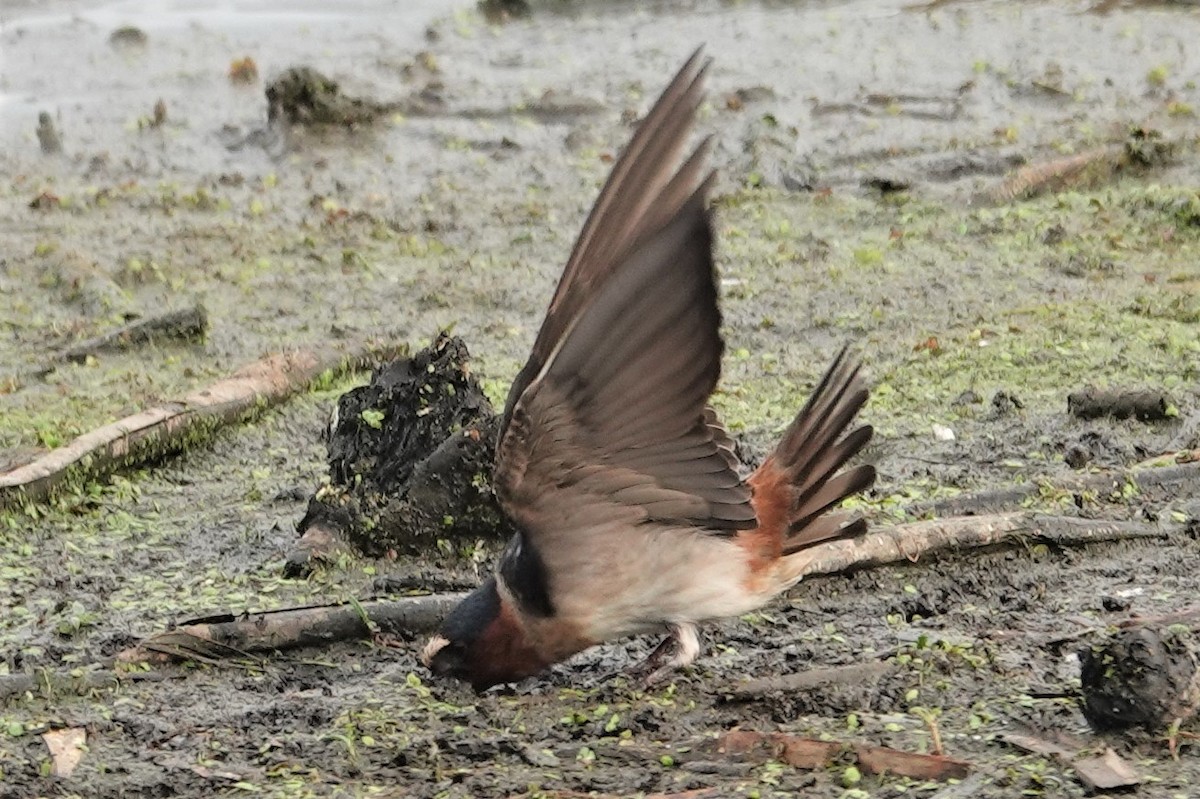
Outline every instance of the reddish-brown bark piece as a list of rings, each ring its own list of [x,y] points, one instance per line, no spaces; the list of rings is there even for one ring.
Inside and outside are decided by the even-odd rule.
[[[969,762],[941,755],[913,753],[880,746],[864,745],[855,745],[854,750],[859,765],[863,771],[874,774],[893,774],[913,779],[940,781],[950,779],[964,779],[970,772],[971,766]]]
[[[1142,780],[1130,763],[1124,760],[1110,747],[1105,747],[1101,755],[1080,756],[1077,752],[1077,747],[1068,747],[1062,744],[1027,734],[1009,733],[1001,736],[1002,740],[1020,749],[1038,754],[1053,757],[1074,770],[1082,783],[1092,791],[1111,790],[1136,787]]]
[[[944,756],[915,753],[870,744],[850,744],[812,739],[779,732],[762,732],[735,729],[727,732],[718,738],[716,750],[719,754],[754,760],[777,760],[797,768],[814,769],[827,767],[845,754],[857,762],[862,771],[878,774],[887,773],[914,779],[933,780],[962,779],[968,775],[972,767],[969,762]]]

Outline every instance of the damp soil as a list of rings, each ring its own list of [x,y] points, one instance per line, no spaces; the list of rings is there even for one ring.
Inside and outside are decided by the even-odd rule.
[[[1144,775],[1136,796],[1185,798],[1200,793],[1200,753],[1185,734],[1173,761],[1163,729],[1091,736],[1079,702],[1080,650],[1089,634],[1125,618],[1182,610],[1200,593],[1197,484],[1072,494],[1051,487],[1078,474],[1171,462],[1175,453],[1200,448],[1200,169],[1197,151],[1200,9],[1189,3],[894,2],[536,2],[488,11],[454,2],[144,4],[8,0],[0,13],[0,461],[17,464],[90,428],[203,385],[270,351],[343,339],[386,338],[420,348],[448,328],[467,342],[482,391],[497,405],[529,345],[573,238],[633,120],[697,43],[715,58],[700,129],[715,136],[717,222],[727,354],[717,406],[750,453],[764,453],[841,344],[852,341],[869,365],[879,484],[862,508],[877,526],[907,518],[905,508],[965,492],[1044,482],[1032,505],[1044,510],[1162,525],[1166,539],[1063,549],[1042,545],[954,555],[807,582],[761,612],[710,627],[700,660],[670,684],[645,692],[621,675],[656,643],[641,639],[597,648],[537,679],[482,695],[432,679],[418,664],[419,635],[312,649],[255,662],[157,667],[113,690],[27,692],[0,705],[0,796],[502,796],[567,790],[626,796],[714,787],[719,796],[877,797],[938,795],[944,784],[859,774],[841,764],[814,771],[733,759],[712,749],[713,736],[733,726],[931,751],[934,725],[945,752],[974,764],[974,797],[1084,795],[1068,766],[1003,744],[1006,731],[1106,740]],[[380,585],[456,587],[488,568],[498,544],[467,535],[376,558],[343,553],[301,580],[283,574],[310,496],[329,480],[325,438],[339,395],[368,381],[362,375],[314,390],[174,457],[0,516],[0,673],[70,670],[104,662],[136,640],[188,618],[366,596]],[[985,202],[1016,168],[1126,144],[1135,130],[1170,143],[1169,157],[1088,173],[1018,202]],[[380,114],[326,125],[269,122],[266,82],[294,67],[310,68]],[[202,304],[210,325],[202,342],[155,343],[68,362],[56,355],[138,318]],[[740,679],[881,659],[897,667],[873,684],[726,701]],[[1071,417],[1067,396],[1085,390],[1162,392],[1169,400],[1162,420]],[[82,726],[88,747],[72,776],[56,778],[42,732]]]

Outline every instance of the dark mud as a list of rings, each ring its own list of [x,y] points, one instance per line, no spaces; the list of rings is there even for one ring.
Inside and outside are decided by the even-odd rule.
[[[946,753],[975,762],[980,796],[1082,796],[1082,786],[1061,763],[1004,745],[1005,731],[1090,735],[1078,701],[1080,635],[1134,614],[1162,614],[1195,603],[1199,545],[1182,524],[1200,515],[1196,485],[1066,494],[1049,488],[1063,477],[1162,462],[1199,445],[1200,267],[1197,147],[1200,10],[1185,4],[932,3],[531,3],[531,16],[494,27],[468,4],[289,4],[233,12],[229,6],[17,3],[0,8],[0,332],[0,447],[10,461],[134,410],[194,389],[273,349],[369,335],[424,345],[446,326],[469,341],[483,391],[497,404],[529,345],[573,237],[634,117],[699,41],[716,58],[701,127],[717,136],[719,253],[729,350],[718,405],[752,453],[768,446],[842,342],[855,341],[869,364],[874,392],[866,417],[880,432],[870,454],[882,476],[865,510],[884,525],[915,503],[1016,483],[1046,485],[1031,503],[1046,510],[1163,524],[1167,541],[1060,550],[1038,545],[813,580],[763,612],[712,627],[698,666],[649,695],[612,676],[655,643],[646,639],[601,648],[513,690],[477,697],[458,686],[427,683],[412,639],[315,650],[261,664],[173,668],[81,696],[35,693],[0,707],[0,796],[497,796],[560,788],[622,795],[718,785],[721,795],[832,797],[934,796],[942,786],[830,768],[811,773],[724,758],[710,748],[713,735],[735,725],[929,751],[935,724]],[[404,586],[474,577],[497,552],[486,542],[390,560],[340,555],[302,581],[281,576],[308,498],[326,476],[324,432],[344,383],[318,390],[184,455],[0,518],[0,670],[71,669],[105,661],[134,640],[191,617],[368,595],[384,574]],[[1017,166],[1123,143],[1136,125],[1171,141],[1173,158],[1014,204],[971,205]],[[406,110],[353,129],[270,131],[265,82],[299,64],[329,75],[347,95]],[[52,355],[129,321],[200,302],[209,312],[207,338],[103,353],[37,377]],[[728,702],[724,694],[738,679],[879,658],[897,667],[873,685]],[[1191,738],[1172,761],[1162,730],[1105,738],[1147,777],[1137,796],[1193,797],[1200,774]],[[1164,421],[1071,418],[1066,397],[1086,386],[1163,391],[1173,402]],[[84,726],[89,747],[71,778],[54,778],[42,731]],[[38,113],[48,113],[62,152],[43,154]],[[260,81],[230,82],[230,66],[251,55]]]

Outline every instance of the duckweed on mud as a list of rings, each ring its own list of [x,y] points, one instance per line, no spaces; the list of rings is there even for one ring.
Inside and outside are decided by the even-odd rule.
[[[273,350],[373,337],[420,347],[447,327],[468,342],[486,394],[498,405],[527,351],[573,238],[633,119],[681,58],[702,40],[715,60],[701,128],[716,135],[718,253],[727,346],[719,412],[760,456],[843,343],[862,351],[874,391],[865,417],[880,430],[869,454],[881,478],[864,511],[883,524],[919,500],[1024,482],[1053,486],[1082,471],[1121,470],[1195,450],[1200,279],[1195,60],[1200,14],[1188,5],[1105,4],[1094,12],[1053,3],[987,4],[533,3],[531,16],[497,27],[468,3],[428,2],[311,12],[266,4],[257,13],[176,6],[117,20],[103,8],[17,3],[0,31],[9,81],[0,97],[0,451],[14,463],[137,409],[182,396]],[[947,753],[973,763],[976,797],[1084,796],[1084,788],[1062,763],[1008,747],[999,736],[1017,730],[1091,738],[1078,706],[1077,638],[1131,616],[1173,612],[1195,601],[1200,493],[1193,483],[1164,489],[1127,482],[1128,490],[1077,495],[1048,487],[1032,505],[1163,527],[1167,539],[1067,549],[1044,545],[960,555],[809,581],[763,612],[712,626],[699,662],[662,690],[645,693],[621,676],[654,643],[643,639],[598,648],[536,680],[483,695],[431,680],[417,662],[418,636],[343,644],[233,665],[125,666],[121,681],[49,681],[0,705],[0,796],[564,796],[563,790],[623,797],[715,787],[721,796],[932,797],[946,785],[864,773],[843,762],[812,772],[718,755],[712,742],[733,726]],[[306,501],[326,473],[324,435],[334,400],[363,377],[333,381],[170,458],[0,516],[0,676],[104,668],[133,641],[191,617],[369,596],[377,576],[467,575],[488,567],[449,551],[374,560],[345,554],[300,581],[281,576]],[[230,84],[227,65],[251,55],[266,78],[309,63],[353,94],[424,111],[382,119],[369,129],[255,138],[267,123],[263,84]],[[1131,124],[1149,125],[1175,146],[1175,160],[1072,191],[984,208],[970,203],[1012,167],[1123,140]],[[210,314],[205,340],[103,354],[38,376],[50,353],[144,315],[201,302]],[[1107,739],[1143,775],[1138,797],[1192,797],[1200,775],[1191,738],[1172,761],[1163,732]],[[1069,417],[1065,397],[1087,384],[1168,391],[1178,415],[1157,423]],[[729,688],[742,679],[866,661],[894,667],[873,683],[732,701]],[[88,748],[71,777],[56,777],[41,732],[83,727]],[[35,135],[41,110],[52,116],[63,153],[43,156]],[[108,35],[129,24],[145,36],[138,48],[112,48]],[[136,129],[160,97],[170,111],[159,127]]]

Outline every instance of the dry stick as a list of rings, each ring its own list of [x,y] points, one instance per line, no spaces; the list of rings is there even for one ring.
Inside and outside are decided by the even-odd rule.
[[[207,315],[203,306],[197,305],[190,308],[178,310],[136,320],[115,330],[75,344],[55,356],[62,360],[79,363],[86,361],[87,357],[105,351],[120,350],[165,339],[189,341],[202,337],[208,327]]]
[[[0,702],[27,693],[44,694],[49,697],[66,694],[86,694],[93,691],[116,688],[121,682],[152,682],[180,676],[159,671],[117,671],[101,666],[82,670],[77,669],[65,670],[40,669],[33,673],[21,673],[0,675]]]
[[[174,657],[214,660],[251,653],[317,645],[370,636],[373,624],[387,632],[431,630],[465,595],[454,593],[346,604],[317,606],[249,614],[242,617],[222,616],[195,620],[165,633],[149,638],[123,655],[122,659],[143,660],[148,652]],[[842,572],[855,568],[909,561],[939,549],[989,546],[1018,539],[1074,544],[1163,535],[1141,523],[1104,522],[1022,513],[986,517],[970,517],[902,525],[846,541],[827,542],[808,550],[809,559],[800,573],[806,576]]]
[[[1078,545],[1128,539],[1165,537],[1166,533],[1143,523],[1103,521],[1021,512],[940,519],[905,524],[878,530],[856,538],[826,542],[791,557],[808,559],[798,570],[802,576],[841,573],[856,569],[917,560],[924,555],[941,550],[980,548],[1020,540],[1061,545]]]
[[[1067,493],[1118,491],[1128,482],[1141,488],[1162,487],[1194,481],[1200,483],[1200,461],[1171,466],[1144,468],[1112,473],[1093,474],[1055,484],[1034,483],[956,496],[934,501],[920,502],[906,509],[912,515],[954,516],[1003,510],[1015,507],[1042,492],[1044,488],[1051,491]]]
[[[1050,191],[1058,191],[1084,183],[1093,183],[1106,178],[1129,162],[1126,145],[1120,144],[1098,147],[1081,153],[1023,167],[996,186],[984,192],[978,199],[984,202],[1001,203],[1031,198]]]
[[[0,509],[45,498],[70,477],[96,477],[182,448],[187,441],[210,433],[214,429],[247,417],[302,390],[327,371],[344,372],[396,357],[403,350],[398,347],[361,344],[346,348],[331,348],[272,355],[243,367],[231,376],[185,397],[182,401],[168,403],[133,415],[91,431],[25,465],[0,473]]]
[[[174,629],[151,637],[116,655],[116,663],[138,663],[146,661],[192,660],[213,663],[239,659],[254,660],[252,653],[275,651],[369,637],[374,629],[390,632],[433,630],[466,595],[458,593],[409,597],[388,601],[378,600],[298,608],[249,614],[238,617],[227,615],[192,620]],[[163,674],[98,668],[81,672],[44,670],[33,674],[0,675],[0,701],[27,693],[85,693],[92,690],[116,687],[120,682],[159,679]]]
[[[190,308],[167,312],[162,314],[138,319],[112,331],[80,342],[50,356],[46,363],[34,369],[19,371],[7,378],[20,382],[46,377],[65,362],[85,363],[89,357],[103,352],[125,350],[137,346],[169,340],[184,342],[202,339],[208,328],[207,313],[203,306],[198,304]]]
[[[1017,541],[1052,543],[1058,545],[1078,545],[1128,539],[1165,537],[1166,533],[1142,523],[1099,521],[1024,512],[951,518],[911,523],[878,530],[856,538],[823,543],[791,557],[808,557],[798,572],[805,577],[849,572],[854,569],[918,560],[923,556],[940,550],[981,548]],[[885,663],[863,663],[749,680],[737,685],[728,694],[733,699],[751,699],[776,691],[808,690],[818,686],[843,684],[880,678],[895,666]]]
[[[745,680],[734,687],[727,693],[731,699],[740,700],[758,698],[769,693],[806,691],[821,687],[849,685],[859,685],[875,681],[896,669],[895,664],[883,662],[867,662],[824,668],[812,669],[797,673]]]
[[[1060,648],[1065,645],[1095,636],[1107,634],[1114,628],[1122,630],[1140,628],[1164,628],[1176,625],[1183,625],[1193,632],[1200,631],[1200,608],[1193,608],[1157,616],[1135,616],[1106,624],[1090,624],[1079,630],[1044,639],[1037,644],[1039,647]]]
[[[148,652],[175,658],[215,661],[222,658],[247,656],[251,653],[277,651],[306,646],[320,646],[340,641],[368,638],[376,628],[389,633],[435,630],[441,621],[466,595],[454,593],[315,606],[247,614],[237,617],[227,615],[194,620],[169,631],[148,638],[117,656],[120,662],[146,661]]]
[[[1200,620],[1200,608],[1191,608],[1180,611],[1156,616],[1137,616],[1116,622],[1114,626],[1121,628],[1129,628],[1147,626],[1167,626],[1182,624],[1194,627]]]

